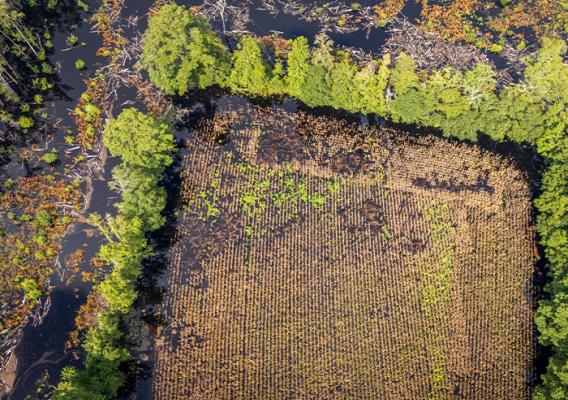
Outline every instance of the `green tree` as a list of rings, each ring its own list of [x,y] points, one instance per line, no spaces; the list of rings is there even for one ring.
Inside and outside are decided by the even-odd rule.
[[[228,51],[225,46],[203,17],[193,14],[184,7],[173,4],[166,4],[160,8],[158,12],[150,17],[148,27],[143,36],[143,49],[140,59],[140,66],[147,70],[152,83],[169,94],[185,94],[190,88],[205,88],[212,85],[223,83],[230,69],[230,60]]]
[[[151,256],[152,252],[147,243],[144,233],[142,221],[138,218],[128,219],[121,215],[104,220],[95,214],[90,217],[91,223],[102,231],[107,238],[108,243],[102,245],[99,254],[102,259],[118,270],[131,280],[135,280],[140,275],[140,265],[143,260]]]
[[[359,111],[359,105],[355,101],[356,92],[354,89],[354,78],[357,72],[357,66],[352,61],[346,53],[340,53],[339,61],[333,64],[330,77],[331,81],[331,95],[333,99],[333,107],[335,108],[347,110],[353,112]]]
[[[276,61],[273,69],[271,73],[271,77],[269,85],[269,91],[271,95],[280,95],[284,94],[286,90],[285,81],[285,77],[286,73],[284,69],[283,65],[281,61]]]
[[[374,61],[369,63],[357,72],[354,77],[353,84],[354,95],[353,100],[356,104],[356,108],[361,112],[365,114],[369,114],[373,113],[382,116],[387,116],[387,111],[386,90],[388,85],[390,73],[389,64],[390,66],[390,55],[386,53],[381,61]]]
[[[151,170],[159,173],[172,163],[171,153],[176,148],[171,126],[156,118],[142,113],[133,108],[129,108],[122,111],[117,118],[108,122],[103,132],[103,141],[110,151],[111,155],[121,157],[125,164]]]
[[[499,101],[494,104],[494,108],[485,110],[484,116],[486,119],[485,130],[493,137],[497,139],[507,137],[516,142],[532,142],[543,134],[542,116],[543,112],[542,103],[529,92],[523,84],[509,85],[501,91],[499,95]]]
[[[321,106],[333,106],[332,93],[331,71],[333,70],[335,63],[333,52],[332,42],[325,34],[320,34],[316,36],[315,46],[311,53],[311,61],[308,61],[304,84],[298,96],[303,102],[312,107]]]
[[[479,107],[482,102],[494,96],[496,85],[496,78],[495,73],[489,65],[482,63],[478,63],[471,69],[465,72],[463,79],[463,93],[467,98],[469,104],[475,107]]]
[[[287,90],[290,95],[294,97],[300,97],[306,84],[308,77],[308,72],[310,64],[310,53],[307,38],[300,36],[293,40],[290,51],[288,55],[288,61]]]
[[[97,285],[97,292],[102,295],[106,302],[109,311],[113,313],[127,313],[130,309],[138,295],[136,290],[132,281],[126,277],[118,270],[114,270],[108,274],[102,282]]]
[[[417,66],[415,61],[408,55],[401,53],[390,75],[390,79],[389,84],[393,92],[393,98],[390,103],[390,111],[391,117],[395,122],[414,123],[422,123],[427,117],[429,110],[433,109],[434,104],[428,104],[421,86],[420,78],[417,73]]]
[[[116,183],[114,186],[121,194],[121,200],[116,206],[121,216],[129,220],[136,218],[143,222],[142,230],[146,232],[158,229],[164,222],[164,217],[160,214],[166,204],[166,193],[164,188],[160,187],[154,174],[148,172],[147,168],[131,167],[121,164],[113,169],[112,173]]]
[[[545,38],[536,58],[532,60],[529,59],[524,75],[526,84],[535,96],[544,100],[549,104],[559,102],[568,103],[568,77],[566,73],[568,69],[567,65],[564,61],[564,56],[567,51],[567,44],[562,39],[555,39]]]
[[[464,82],[463,74],[459,71],[452,68],[446,68],[442,70],[433,72],[426,81],[425,86],[421,86],[420,92],[425,100],[425,105],[428,106],[428,111],[422,118],[420,123],[426,126],[440,127],[445,135],[456,137],[460,139],[476,140],[479,127],[471,123],[477,120],[477,114],[473,112],[470,107],[470,103],[467,96],[463,94]]]
[[[551,347],[552,353],[542,384],[535,389],[534,398],[538,400],[568,398],[568,166],[568,65],[563,61],[568,47],[563,41],[546,39],[536,58],[529,61],[525,73],[525,89],[531,95],[531,99],[538,98],[542,103],[542,133],[536,140],[538,152],[546,157],[547,168],[543,175],[541,183],[542,193],[534,202],[539,212],[537,219],[537,227],[545,252],[551,283],[545,288],[551,297],[540,302],[535,320],[540,333],[539,342]]]
[[[237,93],[247,93],[255,95],[266,96],[270,93],[270,82],[271,78],[270,74],[271,68],[263,57],[261,47],[257,39],[249,36],[245,36],[240,40],[238,49],[233,53],[233,64],[231,72],[227,81],[227,86]]]
[[[79,371],[72,367],[67,367],[63,370],[60,382],[51,398],[53,400],[108,400],[116,397],[119,388],[124,383],[125,375],[119,368],[121,364],[130,359],[130,353],[120,344],[123,336],[119,326],[119,319],[116,315],[108,314],[102,314],[99,318],[97,326],[88,330],[84,343],[86,353],[85,370]]]

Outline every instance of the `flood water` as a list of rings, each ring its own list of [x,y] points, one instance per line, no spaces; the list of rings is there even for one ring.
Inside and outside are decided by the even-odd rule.
[[[15,354],[18,360],[16,380],[12,392],[3,398],[17,400],[36,395],[37,381],[45,375],[49,384],[57,384],[61,369],[67,365],[80,365],[81,360],[75,360],[70,352],[65,352],[65,345],[74,326],[75,315],[93,286],[77,278],[65,283],[60,270],[52,276],[51,306],[41,324],[37,326],[27,325]],[[58,131],[49,146],[65,148],[64,138],[66,129],[75,130],[74,121],[69,114],[85,89],[83,79],[105,64],[106,59],[96,56],[96,51],[102,44],[98,34],[91,32],[91,22],[87,21],[80,24],[76,30],[70,31],[65,25],[58,28],[53,37],[54,51],[50,62],[60,67],[57,95],[47,107],[52,122],[58,121]],[[275,16],[266,11],[252,7],[250,12],[251,22],[247,29],[258,35],[265,35],[278,31],[287,39],[302,35],[312,41],[320,29],[319,25],[282,12]],[[88,225],[77,224],[64,240],[59,258],[62,265],[66,256],[79,248],[85,250],[85,260],[81,266],[82,270],[90,270],[89,263],[101,244],[100,236],[87,236]],[[360,48],[367,52],[378,53],[387,36],[384,29],[373,28],[344,34],[330,31],[330,37],[339,45]],[[101,214],[113,212],[112,204],[117,200],[117,195],[108,189],[107,183],[110,178],[110,170],[115,163],[112,159],[105,164],[103,174],[93,181],[93,195],[85,215],[94,212]],[[125,29],[125,35],[131,38],[146,27],[147,19],[146,15],[153,2],[153,0],[126,0],[122,15],[125,20],[133,16],[139,16],[138,26]],[[152,304],[160,300],[160,290],[151,290],[158,283],[150,275],[161,268],[165,261],[159,259],[163,254],[158,251],[158,257],[149,264],[143,284],[146,295],[141,301],[140,308],[146,310],[151,316]],[[149,398],[148,379],[140,379],[136,391],[126,396],[142,399]],[[118,94],[119,101],[112,112],[116,115],[124,105],[123,100],[132,100],[132,91],[124,88]],[[420,14],[420,6],[410,1],[403,12],[411,20]],[[77,46],[70,49],[65,40],[73,32],[85,46]],[[155,236],[162,236],[161,249],[166,251],[169,226]],[[75,69],[75,61],[80,58],[85,61],[88,69],[82,72]],[[177,181],[176,174],[171,174],[167,182],[174,195]],[[12,175],[17,173],[17,163],[12,162],[6,168]],[[287,109],[295,109],[295,103],[288,102],[281,106]],[[99,4],[96,0],[89,2],[90,10],[95,10]],[[170,211],[177,200],[170,198]],[[208,108],[215,108],[214,104],[203,103]],[[185,1],[178,3],[195,4],[200,2]]]

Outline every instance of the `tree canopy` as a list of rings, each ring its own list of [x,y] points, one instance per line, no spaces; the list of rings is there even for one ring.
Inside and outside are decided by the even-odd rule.
[[[140,59],[140,66],[148,71],[150,78],[154,84],[169,94],[177,94],[182,95],[192,88],[204,88],[216,84],[222,84],[228,75],[230,68],[230,57],[227,49],[218,36],[211,29],[204,17],[193,14],[184,7],[173,4],[166,4],[160,8],[158,12],[150,17],[148,27],[143,36],[143,50]]]
[[[152,116],[144,114],[133,108],[127,108],[119,116],[108,123],[103,132],[103,141],[113,156],[120,157],[126,165],[150,169],[157,169],[161,171],[172,162],[171,153],[176,147],[170,125]]]
[[[88,330],[83,345],[86,354],[85,367],[82,371],[72,367],[65,368],[52,398],[56,400],[104,400],[116,398],[118,390],[126,379],[120,366],[131,357],[123,342],[123,334],[119,326],[120,316],[129,312],[138,296],[136,282],[141,273],[141,262],[153,254],[145,236],[149,232],[158,228],[165,222],[161,214],[166,202],[166,192],[159,184],[163,172],[172,162],[171,154],[176,148],[169,123],[131,108],[125,110],[115,119],[108,122],[103,133],[103,140],[113,156],[121,157],[122,162],[113,169],[112,188],[120,192],[121,201],[116,204],[118,215],[104,218],[96,214],[91,215],[90,222],[108,239],[98,253],[99,257],[111,267],[110,272],[94,287],[103,303],[96,325]]]
[[[232,69],[227,81],[227,85],[234,91],[238,93],[249,93],[251,94],[265,96],[270,94],[271,74],[271,68],[264,58],[262,52],[261,46],[255,38],[247,36],[242,38],[239,43],[239,47],[233,54],[233,64]]]

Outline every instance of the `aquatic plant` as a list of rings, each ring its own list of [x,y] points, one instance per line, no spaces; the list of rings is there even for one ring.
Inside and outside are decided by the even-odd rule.
[[[16,0],[0,0],[0,32],[3,38],[0,44],[0,120],[12,128],[27,130],[34,126],[34,117],[42,118],[42,108],[43,104],[36,102],[33,108],[26,111],[21,110],[19,106],[45,91],[49,90],[54,86],[51,82],[53,72],[53,68],[47,59],[47,55],[51,46],[51,34],[44,24],[44,13],[48,14],[61,5],[57,1],[51,0],[45,8],[36,2]],[[3,129],[0,133],[0,138],[4,140],[11,134],[10,129]],[[37,13],[41,18],[33,18]]]
[[[0,324],[5,333],[21,325],[35,308],[37,301],[23,301],[23,299],[38,300],[41,295],[48,292],[48,280],[53,271],[52,266],[60,248],[60,241],[73,219],[72,214],[78,212],[80,196],[78,187],[69,184],[65,178],[39,174],[34,176],[21,176],[5,180],[0,191],[0,256],[3,262],[3,270],[0,276],[0,285],[3,289],[0,295],[0,302],[5,305],[0,312]]]
[[[75,62],[75,66],[77,70],[82,70],[86,68],[86,64],[84,60],[80,59],[77,59]]]

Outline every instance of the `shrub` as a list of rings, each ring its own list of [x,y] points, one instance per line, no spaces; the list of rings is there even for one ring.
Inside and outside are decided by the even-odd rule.
[[[70,34],[67,38],[66,40],[67,44],[71,46],[75,46],[78,42],[78,37],[74,34]]]
[[[51,151],[47,153],[46,153],[42,156],[42,160],[48,164],[53,164],[57,161],[58,157],[58,153],[55,149]]]

